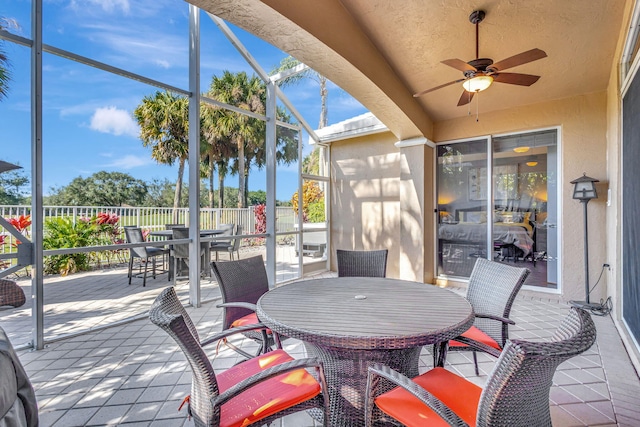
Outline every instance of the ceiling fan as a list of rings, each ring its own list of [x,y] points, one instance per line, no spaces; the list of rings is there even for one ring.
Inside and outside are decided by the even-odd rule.
[[[470,22],[476,26],[476,59],[466,62],[459,59],[449,59],[440,62],[463,72],[464,77],[417,93],[412,96],[418,97],[441,88],[454,84],[462,82],[463,86],[463,92],[458,102],[458,106],[466,105],[472,100],[475,93],[485,90],[494,82],[526,86],[532,86],[541,76],[517,73],[505,73],[504,70],[544,58],[548,55],[542,50],[535,48],[494,63],[491,58],[479,58],[478,49],[478,25],[485,18],[485,12],[481,10],[475,10],[469,17]]]

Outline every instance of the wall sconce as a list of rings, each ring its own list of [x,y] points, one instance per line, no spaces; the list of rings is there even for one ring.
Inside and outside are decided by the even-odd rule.
[[[597,198],[595,183],[600,181],[599,180],[586,176],[586,172],[582,174],[584,175],[570,182],[574,184],[573,199],[576,199],[583,203],[584,221],[584,241],[585,289],[585,301],[569,301],[572,305],[589,310],[592,309],[601,308],[601,303],[590,303],[589,268],[588,241],[588,227],[587,204],[592,199]]]

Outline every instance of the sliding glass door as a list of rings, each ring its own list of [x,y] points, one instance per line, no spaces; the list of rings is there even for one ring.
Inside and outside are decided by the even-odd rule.
[[[437,190],[439,217],[437,228],[438,242],[438,275],[442,277],[469,277],[477,256],[528,268],[533,272],[525,285],[557,290],[558,265],[556,220],[557,216],[557,129],[543,131],[490,137],[476,140],[438,144],[437,178]]]

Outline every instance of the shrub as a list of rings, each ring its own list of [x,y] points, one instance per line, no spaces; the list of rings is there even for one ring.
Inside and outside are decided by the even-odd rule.
[[[44,250],[106,245],[123,242],[120,236],[120,230],[118,225],[119,219],[117,215],[106,213],[100,213],[92,218],[82,218],[75,222],[70,218],[56,218],[45,220],[43,246]],[[79,253],[49,256],[45,258],[44,273],[65,275],[76,272],[90,270],[92,263],[100,265],[101,259],[97,252]],[[119,251],[106,251],[107,261],[113,254],[117,255]]]

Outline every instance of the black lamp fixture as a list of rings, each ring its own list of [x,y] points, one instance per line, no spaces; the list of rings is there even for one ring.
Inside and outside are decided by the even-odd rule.
[[[590,200],[597,198],[595,183],[600,181],[599,180],[586,176],[586,172],[582,174],[584,175],[570,182],[574,184],[573,199],[577,199],[583,204],[584,220],[584,241],[585,289],[585,301],[569,301],[574,306],[587,309],[600,308],[602,304],[598,303],[591,303],[589,296],[590,292],[589,277],[588,235],[587,205]]]

